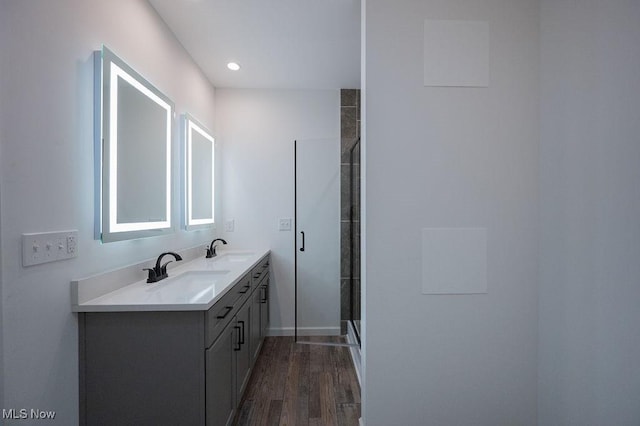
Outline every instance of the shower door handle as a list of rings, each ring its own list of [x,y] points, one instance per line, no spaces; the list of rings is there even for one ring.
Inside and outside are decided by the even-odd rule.
[[[301,231],[302,241],[302,245],[300,249],[301,252],[304,252],[305,250],[305,235],[304,231]]]

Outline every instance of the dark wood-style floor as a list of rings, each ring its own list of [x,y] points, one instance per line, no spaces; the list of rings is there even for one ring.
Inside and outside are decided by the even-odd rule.
[[[360,414],[360,389],[348,348],[344,347],[295,344],[293,337],[267,337],[255,366],[236,419],[236,425],[284,425],[288,426],[349,425],[357,425]],[[315,337],[308,340],[335,342],[343,342],[341,337]]]

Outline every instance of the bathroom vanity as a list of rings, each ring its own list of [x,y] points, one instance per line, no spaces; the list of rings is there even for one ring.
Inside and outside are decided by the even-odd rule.
[[[232,422],[264,339],[269,321],[269,251],[226,253],[211,259],[197,259],[172,269],[170,278],[151,284],[141,280],[86,301],[77,287],[87,283],[76,282],[72,292],[77,300],[72,309],[79,313],[80,422],[87,425],[118,424],[154,425],[165,424],[198,425],[227,425]]]

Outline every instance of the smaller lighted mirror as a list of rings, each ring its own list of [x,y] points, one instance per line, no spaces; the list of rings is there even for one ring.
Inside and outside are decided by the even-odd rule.
[[[187,229],[195,229],[214,226],[215,220],[215,142],[213,137],[207,129],[187,113],[184,117],[185,163],[186,174],[185,201],[186,206],[185,215],[185,224]]]
[[[101,225],[97,232],[104,243],[108,242],[159,235],[172,231],[171,212],[171,148],[174,105],[166,96],[107,48],[103,46],[102,50],[96,53],[96,169],[100,170],[97,187],[98,203],[96,210],[101,216],[95,221]]]

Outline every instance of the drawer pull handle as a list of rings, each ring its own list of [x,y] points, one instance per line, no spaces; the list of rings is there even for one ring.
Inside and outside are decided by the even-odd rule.
[[[218,314],[217,319],[222,319],[226,318],[229,313],[233,310],[233,307],[231,306],[227,306],[225,307],[226,311],[223,315],[219,315]]]
[[[260,277],[261,273],[258,273],[254,275],[253,278],[256,279]]]
[[[241,344],[242,344],[240,340],[240,331],[241,327],[237,326],[233,326],[235,327],[233,328],[238,330],[238,341],[236,342],[238,346],[233,349],[235,351],[240,351],[241,349]]]
[[[239,319],[238,323],[241,324],[241,335],[239,344],[241,345],[245,343],[245,322],[240,320]]]
[[[246,294],[249,290],[252,287],[249,285],[242,287],[246,290],[243,291],[239,291],[240,294]]]
[[[267,287],[265,286],[263,286],[259,289],[264,290],[262,294],[262,299],[261,297],[260,303],[264,304],[267,303]]]

